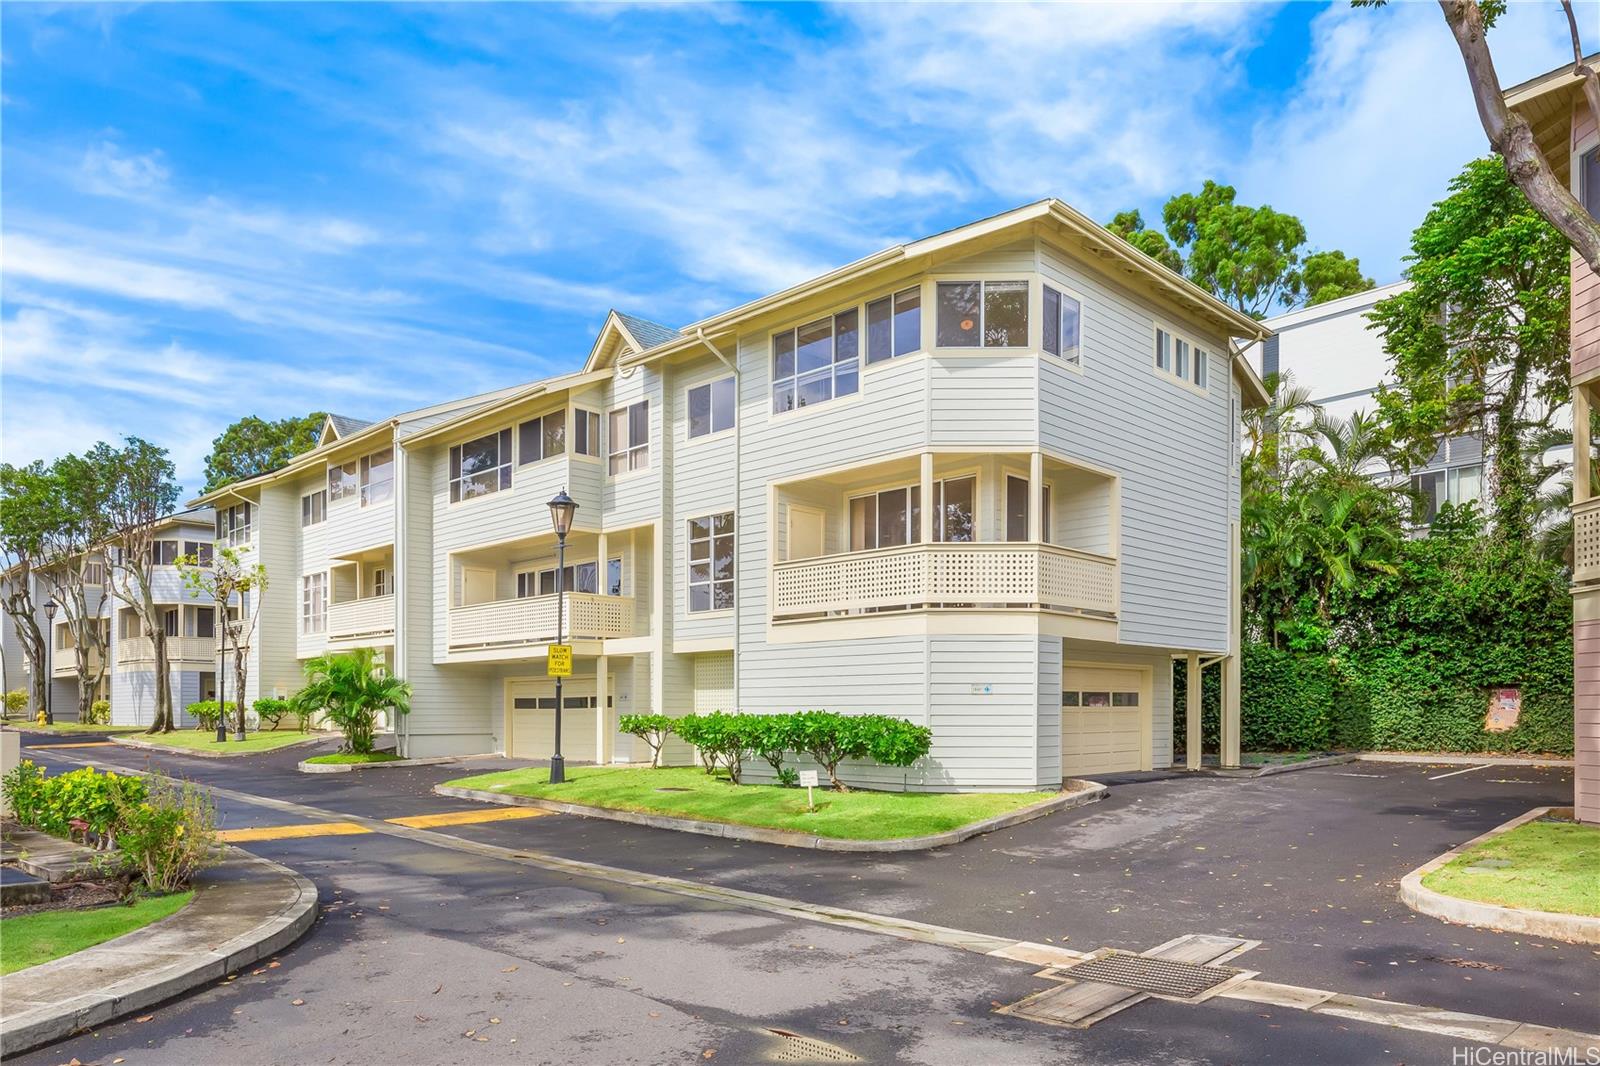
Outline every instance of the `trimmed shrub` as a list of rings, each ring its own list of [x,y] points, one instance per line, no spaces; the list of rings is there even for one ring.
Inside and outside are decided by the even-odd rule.
[[[794,714],[794,749],[811,757],[829,776],[831,785],[836,791],[845,792],[850,791],[837,774],[837,766],[847,759],[864,759],[871,753],[868,731],[861,726],[866,716],[850,716],[817,710]]]
[[[25,713],[29,705],[30,697],[27,690],[19,687],[4,694],[4,710],[7,717]]]
[[[92,702],[85,720],[85,724],[98,725],[110,725],[111,705],[109,700],[101,699]]]
[[[744,758],[749,749],[745,728],[741,720],[747,717],[718,711],[705,715],[689,714],[673,720],[672,730],[686,742],[695,747],[707,774],[712,774],[719,765],[727,768],[731,783],[739,783]]]
[[[795,740],[794,716],[779,714],[768,715],[754,714],[739,715],[748,749],[762,759],[772,768],[780,786],[795,787],[798,783],[798,774],[794,769],[783,766],[785,753],[796,748]]]
[[[234,701],[226,701],[220,711],[216,699],[200,701],[187,705],[185,711],[197,720],[196,729],[200,731],[213,731],[218,727],[219,718],[225,714],[228,718],[232,717],[236,708]]]
[[[292,718],[299,728],[304,731],[304,720],[297,714],[290,700],[280,698],[264,697],[256,700],[252,705],[260,726],[276,731],[284,718]]]
[[[660,767],[661,751],[667,739],[674,731],[673,724],[675,720],[664,714],[627,714],[619,716],[618,727],[620,732],[643,740],[650,749],[651,755],[650,764],[652,768]]]
[[[89,767],[48,778],[32,760],[24,760],[0,783],[15,818],[21,823],[49,834],[68,839],[83,838],[103,848],[111,846],[119,830],[119,811],[123,805],[142,803],[146,797],[146,785],[140,778],[119,775],[112,771],[100,773]]]

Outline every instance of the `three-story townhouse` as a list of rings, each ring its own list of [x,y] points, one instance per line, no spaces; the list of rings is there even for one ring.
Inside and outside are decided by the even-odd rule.
[[[1266,400],[1234,341],[1262,339],[1265,329],[1052,199],[880,253],[679,330],[612,312],[579,372],[339,435],[332,426],[321,445],[278,472],[228,490],[261,509],[301,515],[325,477],[329,492],[381,446],[392,468],[390,527],[336,537],[337,509],[325,501],[323,523],[283,531],[282,555],[261,558],[299,580],[300,600],[268,596],[299,628],[263,627],[261,640],[292,680],[292,664],[332,643],[339,604],[361,617],[340,642],[384,646],[414,689],[412,714],[395,724],[401,749],[412,756],[481,751],[544,758],[554,745],[555,691],[544,664],[557,630],[557,547],[546,503],[563,488],[580,504],[565,550],[563,638],[574,648],[574,676],[564,685],[562,751],[572,761],[628,761],[640,755],[616,723],[628,711],[787,711],[812,708],[902,715],[933,728],[933,752],[910,772],[854,767],[856,781],[891,788],[1023,789],[1056,784],[1064,777],[1170,765],[1174,661],[1224,673],[1223,763],[1238,761],[1238,462],[1240,409]],[[393,597],[391,629],[374,624],[361,600]]]

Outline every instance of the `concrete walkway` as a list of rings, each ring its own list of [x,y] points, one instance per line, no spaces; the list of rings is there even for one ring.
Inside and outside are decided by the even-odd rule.
[[[232,847],[225,861],[196,878],[194,902],[170,917],[129,934],[45,964],[7,975],[0,1012],[0,1056],[8,1057],[157,1004],[169,998],[217,980],[287,947],[310,928],[316,917],[317,892],[312,882],[283,866]]]

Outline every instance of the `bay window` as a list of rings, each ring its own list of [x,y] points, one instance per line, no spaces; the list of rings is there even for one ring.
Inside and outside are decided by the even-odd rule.
[[[921,493],[919,485],[897,487],[850,498],[849,503],[849,551],[858,551],[907,545],[921,541]],[[975,540],[976,477],[968,476],[934,482],[933,536],[936,542],[970,542]]]
[[[354,460],[341,464],[330,464],[327,473],[328,480],[327,499],[329,503],[335,503],[347,498],[352,499],[356,497],[359,487],[359,464]]]
[[[392,446],[360,458],[360,505],[364,507],[389,500],[392,496],[394,472],[394,451]]]
[[[939,347],[1025,347],[1028,343],[1028,281],[954,281],[937,283],[936,341]]]
[[[920,288],[912,287],[867,303],[867,360],[869,364],[887,360],[918,350],[921,346],[921,323]]]
[[[611,411],[609,417],[609,473],[613,476],[630,471],[647,468],[649,464],[649,421],[648,400],[642,400],[631,405]]]
[[[557,410],[522,422],[518,427],[518,465],[528,465],[556,455],[564,454],[566,447],[566,414],[564,410]]]
[[[450,503],[457,503],[510,488],[512,482],[511,429],[505,429],[449,448],[449,469]]]
[[[772,336],[773,411],[781,413],[826,402],[835,398],[856,393],[859,387],[860,313],[856,307]]]
[[[601,441],[600,418],[599,413],[578,409],[573,411],[573,446],[575,454],[596,457],[601,456]]]

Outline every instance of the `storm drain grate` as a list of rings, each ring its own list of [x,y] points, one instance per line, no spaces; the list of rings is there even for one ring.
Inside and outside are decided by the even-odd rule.
[[[773,1060],[779,1062],[809,1063],[820,1062],[862,1062],[859,1057],[829,1043],[784,1030],[774,1028],[767,1031],[781,1039],[781,1046],[773,1056]]]
[[[1061,975],[1080,981],[1090,981],[1177,999],[1193,999],[1242,973],[1237,969],[1176,961],[1119,951],[1110,951],[1102,955],[1060,970]]]

